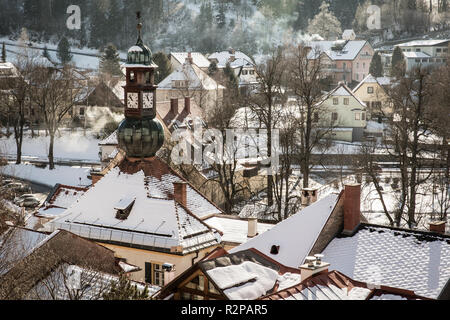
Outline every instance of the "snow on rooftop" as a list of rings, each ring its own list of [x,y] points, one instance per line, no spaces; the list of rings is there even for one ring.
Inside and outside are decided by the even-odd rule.
[[[296,214],[278,224],[271,229],[241,245],[231,250],[230,253],[233,253],[251,248],[255,248],[264,254],[282,264],[289,267],[297,268],[303,263],[306,256],[308,255],[332,212],[339,198],[338,194],[332,194],[300,211]],[[276,255],[270,253],[271,249],[273,245],[280,246],[279,253]]]
[[[228,242],[241,244],[248,241],[248,220],[235,219],[224,217],[212,217],[203,221],[206,222],[205,223],[214,228],[221,231],[223,233],[222,240],[224,242]],[[271,224],[259,223],[258,221],[257,230],[258,234],[261,234],[271,229],[275,225]]]
[[[354,60],[358,54],[360,52],[367,42],[368,41],[362,41],[352,40],[345,42],[345,40],[338,43],[335,41],[310,41],[305,43],[305,45],[311,47],[312,49],[308,56],[309,59],[315,59],[319,53],[324,53],[328,55],[330,59],[335,60]],[[343,45],[342,50],[335,50],[337,44]]]
[[[101,141],[99,143],[100,146],[105,145],[118,145],[118,134],[117,136],[118,130],[115,130],[113,133]]]
[[[225,68],[227,63],[230,63],[230,66],[233,68],[249,66],[253,66],[253,64],[251,58],[242,52],[238,51],[234,51],[234,53],[232,53],[228,50],[229,51],[216,52],[208,56],[209,61],[210,60],[216,60],[218,61],[217,66],[220,68]],[[234,61],[232,58],[234,55]]]
[[[210,62],[202,53],[198,52],[190,52],[191,56],[193,60],[193,63],[200,68],[207,68],[210,66]],[[188,52],[171,52],[171,54],[179,63],[184,64],[189,54]]]
[[[450,41],[450,39],[445,39],[441,40],[417,40],[399,44],[395,46],[403,47],[422,46],[433,46],[443,44]]]
[[[264,295],[275,286],[279,274],[273,269],[251,262],[246,261],[239,265],[234,265],[216,268],[206,272],[214,282],[225,294],[230,300],[254,300]]]
[[[403,55],[407,58],[411,59],[416,58],[431,58],[431,56],[423,52],[403,52]]]
[[[332,269],[337,270],[356,280],[373,284],[377,284],[410,290],[419,295],[431,298],[436,298],[450,277],[450,240],[441,237],[431,236],[427,237],[423,234],[406,231],[398,231],[381,227],[365,227],[352,237],[340,238],[335,238],[323,252]]]
[[[144,172],[140,171],[134,174],[125,174],[118,167],[114,168],[81,197],[78,202],[71,207],[60,217],[48,223],[45,227],[51,230],[61,228],[92,239],[103,240],[112,240],[127,243],[145,244],[168,249],[175,246],[182,246],[188,251],[197,246],[207,246],[218,243],[217,235],[195,217],[190,215],[187,211],[172,200],[168,199],[166,194],[158,190],[158,184],[153,177],[145,177]],[[127,219],[121,220],[116,218],[116,206],[125,206],[130,200],[135,198],[135,202]],[[196,199],[204,201],[196,204],[201,208],[204,203],[210,204],[206,200],[197,195]],[[195,201],[191,191],[188,195],[188,199]],[[176,176],[167,175],[174,181]],[[197,208],[191,205],[195,213]],[[173,183],[163,180],[166,184]],[[204,209],[208,210],[207,204]]]

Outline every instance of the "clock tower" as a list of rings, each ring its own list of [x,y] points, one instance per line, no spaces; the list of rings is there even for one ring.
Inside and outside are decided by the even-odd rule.
[[[164,140],[164,132],[161,124],[156,118],[156,87],[154,81],[154,74],[158,66],[153,62],[151,50],[143,43],[141,35],[142,25],[139,20],[138,28],[138,39],[136,44],[129,49],[127,58],[126,69],[126,84],[124,87],[125,95],[124,99],[125,103],[125,118],[119,126],[118,132],[119,146],[126,152],[128,157],[144,158],[153,157],[163,144]],[[140,21],[140,13],[138,12],[137,17]]]

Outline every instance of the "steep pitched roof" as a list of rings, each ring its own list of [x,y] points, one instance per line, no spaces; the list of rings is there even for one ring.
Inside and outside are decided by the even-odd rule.
[[[208,60],[217,60],[218,62],[217,64],[218,68],[225,68],[227,63],[229,63],[231,68],[248,67],[254,66],[253,65],[252,59],[242,52],[238,51],[231,52],[227,50],[228,51],[216,52],[208,56]],[[232,56],[235,56],[233,61]]]
[[[365,283],[353,280],[345,275],[337,271],[332,271],[323,274],[319,274],[309,278],[297,285],[281,291],[274,293],[262,298],[261,300],[410,300],[420,300],[424,298],[414,295],[414,292],[387,287],[375,288]]]
[[[294,215],[278,224],[271,229],[239,246],[229,251],[233,253],[251,248],[254,248],[271,258],[282,264],[293,268],[297,268],[303,264],[305,258],[309,254],[318,238],[335,207],[340,197],[334,193],[311,205]],[[272,254],[271,249],[274,245],[279,247],[278,254]]]
[[[158,89],[173,89],[180,90],[173,87],[173,81],[188,81],[189,84],[187,88],[191,90],[211,90],[224,89],[224,87],[216,82],[215,80],[210,77],[196,65],[185,62],[181,67],[173,72],[167,77],[158,84]]]
[[[367,107],[365,103],[358,98],[350,88],[345,85],[346,84],[341,83],[335,88],[327,94],[323,96],[323,97],[321,101],[316,104],[319,105],[323,103],[331,97],[336,96],[350,96],[354,98],[365,108]]]
[[[100,241],[106,241],[125,244],[139,245],[152,249],[167,252],[175,252],[184,254],[221,243],[219,235],[200,220],[202,216],[222,212],[190,185],[187,186],[187,203],[186,207],[174,200],[174,182],[184,181],[170,167],[156,157],[152,159],[134,162],[125,160],[113,168],[60,217],[47,224],[50,230],[61,229],[71,230],[79,235]],[[116,216],[118,207],[125,199],[129,205],[130,211],[126,219],[120,219]]]
[[[335,238],[323,252],[332,268],[344,273],[355,280],[381,284],[413,291],[417,294],[430,298],[436,298],[450,277],[450,237],[431,233],[397,229],[379,226],[363,225],[356,234],[350,237]]]
[[[200,68],[207,68],[210,66],[210,62],[202,53],[198,52],[190,52],[191,56],[193,60],[193,63]],[[184,64],[189,54],[188,52],[170,52],[171,56],[175,59],[181,64]]]

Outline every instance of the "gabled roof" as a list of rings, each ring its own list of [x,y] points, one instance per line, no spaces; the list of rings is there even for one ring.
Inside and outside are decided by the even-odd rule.
[[[198,52],[190,52],[191,56],[195,65],[200,68],[207,68],[210,66],[210,62],[202,53]],[[171,56],[175,59],[181,64],[184,64],[189,54],[188,52],[170,52]]]
[[[309,59],[316,59],[318,54],[325,54],[332,60],[354,60],[362,49],[366,45],[367,41],[353,40],[339,40],[337,41],[310,41],[305,43],[305,46],[311,47],[311,51],[308,56]],[[342,49],[336,49],[337,45],[342,47]]]
[[[113,133],[101,141],[99,143],[100,146],[117,146],[118,144],[118,135],[117,137],[118,130],[115,130]]]
[[[351,90],[350,88],[345,85],[346,84],[341,83],[334,89],[323,97],[321,101],[316,104],[319,105],[323,103],[331,97],[336,96],[350,96],[356,99],[364,108],[367,107],[366,104],[357,97],[355,95]]]
[[[309,278],[297,285],[281,291],[274,293],[263,298],[260,300],[410,300],[420,300],[424,298],[415,295],[414,292],[387,287],[374,288],[366,283],[356,281],[337,271],[333,271],[316,275]]]
[[[193,90],[212,90],[223,89],[225,88],[210,77],[196,65],[185,62],[181,67],[173,72],[167,77],[158,84],[158,89],[175,90],[181,90],[178,88],[173,88],[173,81],[188,81],[189,85],[186,89]]]
[[[377,284],[381,284],[403,289],[414,291],[416,294],[430,298],[436,299],[450,277],[450,237],[427,232],[423,232],[368,225],[362,225],[356,234],[350,237],[335,238],[323,252],[327,261],[331,264],[331,268],[344,273],[355,280]]]
[[[229,63],[231,68],[250,67],[254,65],[250,57],[242,52],[238,51],[234,51],[226,50],[228,51],[216,52],[208,56],[209,61],[216,60],[219,62],[217,64],[218,68],[225,68],[227,63]],[[234,61],[232,58],[234,55]]]
[[[126,159],[117,166],[113,168],[60,217],[48,223],[48,227],[52,230],[57,228],[71,230],[77,234],[94,240],[141,246],[149,249],[184,254],[221,243],[219,235],[199,219],[203,216],[222,212],[191,186],[187,185],[187,203],[186,207],[174,200],[174,182],[184,181],[160,159],[156,158],[133,162]],[[126,198],[134,198],[134,202],[126,219],[119,219],[116,209],[118,202]]]
[[[368,83],[377,84],[383,87],[384,86],[389,85],[391,82],[391,78],[387,77],[379,77],[377,78],[373,76],[370,74],[368,74],[353,90],[353,91],[351,92],[356,93],[361,86],[366,83]]]
[[[233,253],[251,248],[254,248],[271,258],[288,267],[297,268],[302,264],[312,249],[334,209],[339,199],[338,194],[332,194],[300,211],[296,214],[278,224],[271,229],[241,245],[229,251]],[[279,250],[278,254],[272,254],[271,251],[273,245],[279,246]]]
[[[88,188],[72,186],[57,184],[49,195],[45,201],[43,206],[38,210],[37,215],[43,217],[50,217],[50,218],[61,215],[64,211],[78,201],[88,189]]]

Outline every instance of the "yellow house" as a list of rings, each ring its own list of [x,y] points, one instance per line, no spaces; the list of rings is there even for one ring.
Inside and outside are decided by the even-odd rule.
[[[341,84],[325,96],[316,106],[313,121],[326,130],[330,132],[326,134],[330,139],[351,142],[362,140],[367,123],[367,111],[366,106],[359,98],[358,99],[346,85],[341,83]]]
[[[384,87],[390,84],[390,78],[386,77],[381,77],[377,78],[369,74],[365,79],[363,79],[353,91],[353,94],[358,98],[365,103],[368,109],[368,118],[372,119],[376,118],[380,116],[385,117],[392,117],[393,111],[393,105]]]

